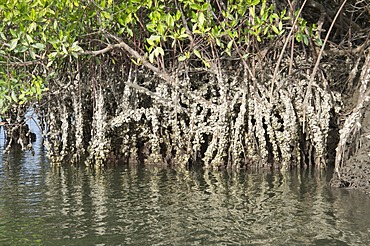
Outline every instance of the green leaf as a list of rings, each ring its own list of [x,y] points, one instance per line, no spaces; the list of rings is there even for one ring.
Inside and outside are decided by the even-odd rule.
[[[193,52],[198,58],[202,59],[202,57],[200,53],[197,49],[194,49]]]
[[[231,54],[230,49],[226,48],[228,49],[225,49],[224,51],[227,55],[231,57]]]
[[[251,55],[247,53],[243,55],[242,58],[245,59],[249,57]]]
[[[12,39],[10,42],[9,47],[9,51],[14,50],[16,47],[18,43],[18,40],[20,39]]]
[[[32,59],[35,60],[36,59],[36,55],[33,49],[30,49],[29,52]]]
[[[152,64],[154,61],[154,52],[152,52],[149,56],[149,60]]]
[[[321,47],[323,44],[322,40],[319,38],[318,37],[315,41],[317,45]]]
[[[142,60],[138,59],[136,61],[133,59],[130,60],[136,65],[139,66],[143,65],[142,64]]]
[[[181,62],[186,60],[188,58],[184,55],[179,57],[178,56],[178,61],[180,61]]]
[[[125,30],[125,28],[120,28],[117,33],[119,35],[123,34]]]
[[[255,12],[255,8],[254,7],[250,7],[249,10],[251,17],[254,18],[256,17]]]
[[[202,60],[204,64],[207,68],[210,68],[210,63],[205,60]]]
[[[258,5],[260,2],[260,0],[252,0],[252,2],[251,0],[249,4],[252,6]]]
[[[209,6],[209,4],[208,3],[204,3],[201,8],[202,11],[207,11]]]
[[[279,16],[275,13],[274,13],[270,15],[270,21],[273,21],[275,19],[279,19]]]
[[[174,25],[174,19],[169,12],[166,16],[166,22],[168,26],[173,27]]]
[[[111,19],[111,17],[110,13],[109,13],[105,11],[104,12],[103,10],[102,15],[105,19]]]
[[[158,43],[160,40],[161,36],[157,35],[151,35],[147,40],[147,41],[150,45],[155,46],[157,42]]]
[[[231,40],[231,42],[230,40],[227,46],[227,49],[231,49],[231,48],[233,44],[233,41],[235,40]]]
[[[307,36],[305,34],[303,37],[304,44],[307,45],[308,45],[309,41]]]
[[[18,99],[16,94],[15,91],[12,91],[11,93],[11,97],[14,102],[18,103]]]
[[[166,25],[161,22],[159,24],[158,22],[157,30],[160,35],[161,35],[164,39],[166,35],[165,34],[166,29],[167,29]]]
[[[178,9],[175,16],[176,20],[179,20],[181,17],[181,13]]]
[[[155,32],[156,30],[157,24],[153,23],[150,23],[146,25],[147,30],[150,32]]]
[[[163,49],[160,47],[156,47],[154,51],[153,52],[156,58],[157,57],[158,57],[160,53],[160,49],[164,55]]]
[[[159,51],[157,52],[162,55],[163,57],[164,55],[164,49],[163,51],[162,47],[158,47],[155,49]]]
[[[131,29],[127,27],[126,29],[129,36],[133,37],[133,33],[132,29]]]
[[[197,30],[198,24],[199,23],[195,23],[192,28],[192,31],[195,32]]]
[[[188,34],[184,34],[186,33],[179,35],[178,38],[180,40],[184,40],[182,39],[188,38]]]
[[[198,20],[199,26],[203,26],[205,21],[205,17],[203,12],[199,12],[201,13],[198,13]]]
[[[71,49],[72,51],[77,52],[83,52],[83,49],[78,45],[78,41],[77,41],[73,43]]]
[[[191,9],[195,10],[199,10],[197,11],[201,10],[202,6],[194,3],[193,3],[191,4],[190,5]]]
[[[278,35],[279,33],[279,31],[277,27],[273,25],[271,27],[272,29],[275,33],[276,34]]]
[[[33,40],[31,36],[27,34],[26,33],[26,38],[28,42],[29,43],[33,43]]]
[[[303,37],[302,38],[302,34],[301,33],[297,33],[296,36],[296,40],[299,42],[301,42]]]
[[[14,29],[10,29],[10,32],[13,37],[17,37],[18,36]]]
[[[32,21],[36,21],[36,12],[34,8],[32,8],[30,12],[30,20]]]
[[[37,26],[36,22],[32,22],[29,26],[27,31],[29,32],[27,33],[30,33],[34,31],[34,29],[35,31]]]
[[[221,39],[216,38],[215,41],[216,41],[216,45],[220,47],[223,46],[220,44],[222,44],[220,40]]]
[[[45,45],[40,43],[35,43],[37,44],[30,45],[33,47],[40,50],[44,50],[45,49]]]
[[[67,49],[66,49],[65,45],[62,45],[62,49],[63,53],[67,55],[68,53]]]

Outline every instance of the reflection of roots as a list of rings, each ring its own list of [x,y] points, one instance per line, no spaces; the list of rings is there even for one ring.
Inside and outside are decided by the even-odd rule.
[[[29,144],[36,141],[36,134],[30,131],[30,130],[27,124],[21,124],[23,125],[9,126],[8,126],[6,130],[7,134],[7,142],[8,148],[20,146],[23,149],[28,149],[30,148]]]

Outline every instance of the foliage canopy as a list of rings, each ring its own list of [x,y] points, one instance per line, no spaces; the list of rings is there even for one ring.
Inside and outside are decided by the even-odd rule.
[[[286,8],[279,9],[268,0],[234,0],[226,1],[184,0],[138,0],[120,1],[106,0],[88,1],[66,0],[2,0],[0,4],[0,65],[0,115],[4,116],[7,110],[22,105],[31,105],[41,99],[42,94],[48,90],[48,81],[54,77],[63,62],[78,59],[94,54],[118,41],[110,37],[115,37],[125,42],[140,55],[135,57],[130,54],[125,58],[127,62],[142,65],[144,60],[157,65],[157,67],[169,69],[168,62],[189,62],[194,59],[202,61],[206,68],[210,68],[215,58],[228,57],[243,59],[255,54],[259,43],[269,43],[278,38],[291,26],[291,17],[287,15]],[[320,41],[315,25],[311,25],[307,31],[307,22],[300,18],[295,34],[297,40],[308,44],[309,37],[316,37]]]

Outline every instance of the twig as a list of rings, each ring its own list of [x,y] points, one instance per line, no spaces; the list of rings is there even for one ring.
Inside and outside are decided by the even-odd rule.
[[[115,48],[122,48],[128,52],[131,55],[137,59],[142,61],[143,65],[145,66],[154,72],[161,78],[165,80],[166,82],[171,83],[173,80],[170,75],[156,67],[142,57],[137,51],[133,49],[121,39],[118,37],[111,34],[107,34],[107,36],[111,37],[118,41],[120,43],[116,44],[110,44],[105,48],[101,50],[95,51],[86,51],[79,54],[80,55],[100,55],[105,53]]]
[[[272,81],[270,92],[270,98],[272,98],[274,85],[278,72],[281,61],[286,48],[289,42],[291,36],[294,30],[294,25],[295,27],[297,20],[298,22],[298,17],[299,17],[307,1],[308,0],[305,0],[302,5],[299,11],[297,16],[294,21],[291,29],[285,42],[281,52],[280,53],[274,72],[273,76]]]
[[[28,61],[20,62],[6,62],[0,61],[0,64],[4,64],[4,65],[6,64],[10,66],[30,66],[38,64],[42,64],[43,59],[39,59],[39,60]]]

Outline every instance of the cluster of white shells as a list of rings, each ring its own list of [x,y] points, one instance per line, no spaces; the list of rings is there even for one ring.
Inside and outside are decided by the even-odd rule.
[[[113,152],[120,157],[132,159],[144,158],[147,163],[169,163],[177,165],[185,165],[192,161],[203,161],[204,167],[216,169],[222,167],[238,168],[245,167],[254,162],[264,166],[278,163],[283,167],[289,167],[300,162],[304,153],[308,153],[307,149],[302,149],[300,142],[306,141],[312,150],[309,158],[316,160],[319,165],[325,165],[327,142],[331,109],[335,106],[333,95],[314,81],[312,92],[305,106],[303,100],[306,93],[308,82],[306,78],[295,77],[291,83],[287,83],[289,77],[284,74],[277,76],[275,85],[277,89],[270,95],[271,82],[266,75],[264,80],[251,80],[246,72],[242,73],[242,64],[231,70],[217,65],[218,70],[201,74],[184,72],[175,74],[174,84],[165,83],[143,68],[133,70],[117,72],[117,68],[107,67],[99,68],[107,71],[97,79],[87,72],[82,76],[79,70],[61,97],[50,98],[47,119],[46,145],[52,160],[58,162],[68,159],[76,162],[86,155],[86,164],[104,165]],[[88,115],[87,108],[91,108],[92,115]],[[90,129],[88,135],[84,129]],[[118,85],[123,90],[117,90]]]

